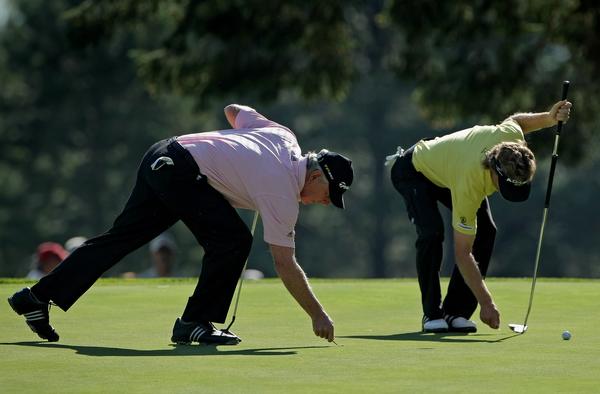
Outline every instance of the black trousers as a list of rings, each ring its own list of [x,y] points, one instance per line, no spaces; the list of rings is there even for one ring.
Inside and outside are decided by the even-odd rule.
[[[446,295],[442,304],[440,284],[440,271],[443,255],[444,225],[437,203],[440,202],[448,208],[452,209],[450,189],[438,187],[413,167],[412,160],[413,146],[398,158],[392,168],[391,177],[394,186],[404,199],[410,221],[415,225],[417,234],[416,249],[417,271],[424,315],[432,319],[438,319],[446,314],[470,318],[477,307],[477,300],[465,282],[456,264],[453,270]],[[482,276],[486,275],[493,249],[496,231],[487,198],[485,198],[477,212],[477,232],[472,251]]]
[[[77,249],[49,274],[32,287],[32,291],[39,299],[52,301],[66,311],[89,289],[102,274],[117,263],[126,255],[142,246],[180,220],[189,228],[205,252],[198,284],[189,300],[182,316],[185,321],[201,321],[224,322],[239,278],[252,244],[252,235],[235,210],[223,196],[208,184],[206,177],[201,174],[190,153],[173,138],[155,143],[146,153],[138,170],[136,183],[129,199],[121,214],[117,217],[112,227],[105,233],[90,239]]]

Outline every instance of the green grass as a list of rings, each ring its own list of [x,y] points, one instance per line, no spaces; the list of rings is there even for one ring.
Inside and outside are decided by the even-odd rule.
[[[509,322],[522,323],[529,294],[530,280],[492,278],[487,280],[502,314],[502,328],[496,331],[479,324],[479,333],[472,335],[419,334],[421,313],[416,280],[312,280],[313,288],[336,323],[336,346],[314,336],[309,319],[277,280],[245,282],[237,319],[233,329],[244,340],[238,347],[172,346],[169,341],[174,318],[179,316],[195,284],[193,280],[100,280],[67,314],[53,307],[50,319],[62,338],[58,343],[37,342],[37,338],[12,311],[6,302],[0,302],[0,393],[48,392],[65,393],[107,392],[148,393],[200,392],[204,393],[267,392],[287,393],[328,392],[333,393],[362,392],[484,392],[488,393],[533,392],[597,392],[600,361],[598,302],[600,298],[600,280],[538,280],[529,330],[525,335],[515,335],[506,327]],[[1,292],[5,297],[24,286],[21,281],[0,281]],[[567,328],[574,335],[570,341],[561,340],[561,334]]]

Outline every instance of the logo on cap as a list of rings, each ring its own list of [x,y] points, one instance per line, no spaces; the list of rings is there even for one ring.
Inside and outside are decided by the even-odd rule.
[[[517,202],[525,201],[529,196],[531,188],[531,181],[527,180],[518,180],[510,178],[506,173],[499,162],[496,158],[492,158],[491,163],[498,177],[498,187],[501,195],[508,201]]]
[[[352,161],[346,157],[335,152],[331,152],[324,150],[317,155],[317,160],[322,169],[325,177],[329,183],[329,196],[332,203],[339,208],[344,209],[343,193],[350,189],[354,175],[352,165]]]
[[[328,179],[330,180],[334,180],[334,177],[330,170],[328,165],[326,164],[324,164],[323,167],[327,172],[329,176]]]

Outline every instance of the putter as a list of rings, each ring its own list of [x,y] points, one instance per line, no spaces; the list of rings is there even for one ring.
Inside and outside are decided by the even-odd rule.
[[[243,274],[246,268],[248,262],[249,256],[248,256],[245,262],[239,281],[239,286],[231,322],[225,329],[221,330],[222,334],[227,333],[231,334],[230,329],[235,321],[241,292],[243,283]],[[257,210],[255,212],[251,229],[251,234],[253,237],[259,214]]]
[[[513,323],[509,324],[509,328],[514,332],[519,334],[523,334],[528,330],[527,322],[532,306],[533,299],[539,263],[541,253],[541,249],[544,231],[546,221],[550,203],[550,199],[552,188],[555,169],[558,158],[557,150],[559,142],[560,134],[562,130],[563,122],[559,120],[556,131],[553,151],[545,200],[545,204],[541,226],[535,261],[532,283],[530,292],[528,308],[524,320],[523,324],[517,324]],[[566,100],[570,82],[568,81],[564,81],[562,87],[562,100]]]

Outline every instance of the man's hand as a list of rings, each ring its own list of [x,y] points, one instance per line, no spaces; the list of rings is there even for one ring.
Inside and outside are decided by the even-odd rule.
[[[480,317],[481,321],[488,325],[490,327],[494,329],[498,329],[500,325],[500,314],[493,302],[485,305],[480,305]]]
[[[566,124],[570,116],[570,110],[572,106],[572,103],[566,100],[561,100],[553,105],[549,113],[550,116],[556,124],[559,120]]]
[[[316,336],[323,338],[331,342],[335,339],[334,330],[334,326],[333,322],[328,315],[324,313],[324,314],[318,316],[312,320],[313,326],[313,330]]]

